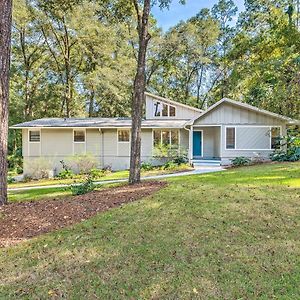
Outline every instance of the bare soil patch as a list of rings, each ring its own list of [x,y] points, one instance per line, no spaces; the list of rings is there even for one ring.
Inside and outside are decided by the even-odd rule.
[[[129,185],[97,191],[80,196],[68,197],[57,200],[44,200],[9,204],[0,208],[0,247],[8,246],[36,236],[42,234],[62,228],[85,220],[99,213],[121,205],[126,203],[135,201],[150,195],[164,187],[167,183],[155,181],[156,182],[146,182],[136,185],[129,186]]]

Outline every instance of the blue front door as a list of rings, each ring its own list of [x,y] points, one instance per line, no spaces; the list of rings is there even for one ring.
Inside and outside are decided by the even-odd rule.
[[[194,131],[193,134],[193,156],[202,156],[202,132],[200,131]]]

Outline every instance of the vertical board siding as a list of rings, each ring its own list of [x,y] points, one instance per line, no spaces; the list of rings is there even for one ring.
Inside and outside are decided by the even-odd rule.
[[[255,150],[260,149],[270,149],[270,131],[269,127],[237,127],[236,130],[236,148],[239,149],[251,149]]]
[[[227,103],[223,103],[217,107],[209,113],[195,121],[195,125],[208,124],[241,124],[264,125],[269,125],[280,124],[282,123],[279,119],[268,116],[261,113],[255,112],[242,107],[237,107],[231,104]]]
[[[96,156],[100,156],[101,154],[101,134],[99,130],[97,129],[87,129],[86,132],[86,150],[87,154],[90,154]]]
[[[73,130],[71,129],[42,129],[41,132],[41,148],[42,156],[68,156],[73,154]]]

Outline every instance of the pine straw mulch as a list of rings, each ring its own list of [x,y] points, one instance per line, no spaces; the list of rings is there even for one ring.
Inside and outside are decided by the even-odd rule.
[[[85,220],[99,213],[121,205],[126,203],[135,201],[150,195],[166,186],[165,182],[146,182],[136,185],[128,185],[96,191],[80,196],[72,196],[60,199],[44,200],[28,202],[14,203],[9,204],[0,208],[0,247],[6,247],[39,235],[65,227]]]

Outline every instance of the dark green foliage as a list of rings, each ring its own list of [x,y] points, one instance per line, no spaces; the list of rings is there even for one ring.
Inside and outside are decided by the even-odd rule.
[[[94,184],[92,179],[91,176],[88,176],[85,181],[79,184],[74,184],[70,185],[70,189],[72,193],[72,195],[82,195],[88,193],[92,191],[96,188],[96,185]]]
[[[141,165],[141,170],[144,171],[150,171],[154,169],[154,167],[151,163],[147,162],[142,162]]]
[[[296,161],[300,160],[300,133],[292,132],[285,136],[280,139],[281,141],[282,148],[277,150],[275,150],[275,152],[271,154],[271,159],[274,161]]]
[[[237,157],[231,160],[233,166],[242,166],[249,165],[251,161],[249,158],[241,156],[242,157]]]

